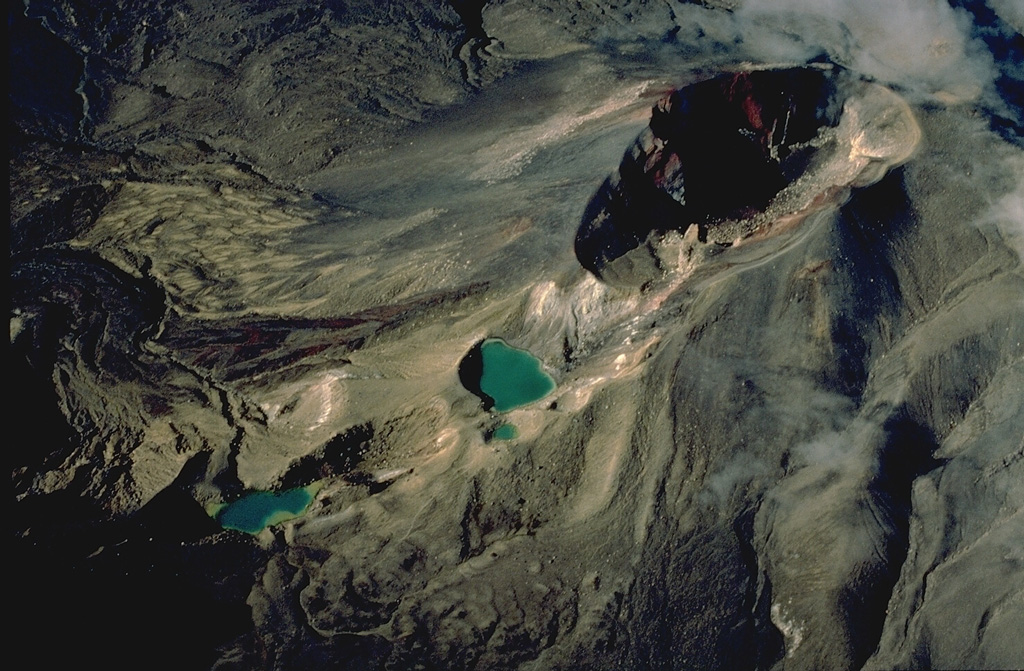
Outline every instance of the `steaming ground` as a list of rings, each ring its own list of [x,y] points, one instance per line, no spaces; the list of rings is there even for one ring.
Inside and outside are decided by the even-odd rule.
[[[1020,51],[999,61],[982,40],[978,2],[964,9],[907,0],[892,7],[892,30],[873,31],[876,15],[835,3],[808,14],[800,5],[661,3],[575,8],[520,2],[331,9],[223,7],[108,11],[105,32],[89,33],[90,8],[69,3],[28,3],[16,64],[56,49],[84,72],[84,108],[59,79],[39,95],[19,98],[12,170],[12,351],[24,392],[16,403],[12,479],[26,627],[49,632],[54,602],[72,623],[66,654],[127,665],[139,658],[100,645],[109,629],[186,665],[224,669],[395,668],[567,669],[1021,667],[1024,508],[1024,274],[1021,263],[1023,156],[1007,81]],[[742,67],[788,65],[824,57],[866,78],[913,120],[880,137],[868,118],[845,128],[851,149],[763,233],[730,246],[698,242],[694,229],[655,234],[629,260],[647,281],[635,288],[608,285],[581,268],[572,247],[584,207],[649,121],[651,107],[666,91]],[[539,356],[558,384],[548,398],[498,418],[458,381],[459,360],[485,337],[500,337]],[[310,513],[252,538],[218,529],[201,508],[254,489],[298,486],[323,481]],[[1011,31],[1017,18],[1005,3],[993,3],[989,35]],[[484,437],[503,420],[520,429],[516,440],[488,443]]]

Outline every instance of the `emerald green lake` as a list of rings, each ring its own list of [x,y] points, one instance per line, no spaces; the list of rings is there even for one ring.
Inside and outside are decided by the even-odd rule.
[[[305,512],[319,488],[319,483],[310,486],[288,490],[279,493],[263,491],[253,492],[242,497],[233,502],[212,509],[213,517],[225,528],[238,530],[252,534],[257,534],[265,528],[299,516]]]
[[[511,347],[499,339],[490,339],[483,342],[480,349],[482,358],[482,370],[479,382],[480,390],[494,400],[493,409],[499,412],[505,412],[531,403],[544,397],[555,388],[555,381],[541,367],[540,361],[529,352]]]
[[[494,430],[492,435],[493,439],[506,441],[514,439],[518,437],[518,430],[513,424],[502,424]]]

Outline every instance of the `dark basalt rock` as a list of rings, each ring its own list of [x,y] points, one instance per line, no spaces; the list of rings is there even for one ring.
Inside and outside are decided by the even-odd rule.
[[[163,662],[174,668],[211,668],[218,648],[246,631],[251,612],[245,601],[255,571],[265,561],[266,551],[245,539],[225,534],[194,500],[187,488],[205,465],[203,457],[185,467],[178,479],[128,519],[110,520],[103,509],[71,492],[60,492],[47,497],[31,497],[19,506],[19,516],[11,543],[19,579],[14,586],[14,603],[19,604],[19,626],[36,632],[58,625],[66,628],[60,646],[42,646],[32,654],[46,666],[64,666],[76,659],[103,658],[109,669],[131,668],[148,650],[160,648]],[[124,638],[116,645],[110,645],[111,631]],[[167,645],[169,635],[181,637],[180,645]],[[53,613],[54,603],[60,603],[60,615]]]
[[[307,486],[318,480],[350,474],[362,460],[374,435],[374,429],[371,423],[355,426],[337,434],[312,453],[296,461],[281,479],[279,487],[285,489]],[[359,480],[358,475],[350,479]]]
[[[616,175],[606,180],[588,204],[574,244],[579,263],[600,277],[606,266],[639,246],[655,230],[684,230],[696,224],[701,240],[707,240],[708,230],[727,221],[747,218],[765,210],[775,196],[801,174],[815,148],[809,145],[823,127],[837,125],[841,109],[836,70],[819,67],[731,73],[675,91],[655,104],[649,126],[626,153]]]
[[[165,312],[165,293],[150,281],[132,277],[92,252],[62,249],[39,250],[29,258],[17,259],[11,269],[12,302],[20,307],[20,313],[26,326],[12,341],[16,352],[24,352],[34,367],[45,368],[35,353],[51,351],[60,347],[73,348],[87,363],[124,379],[135,379],[153,371],[143,372],[136,358],[137,343],[157,328]]]
[[[466,389],[481,399],[484,408],[493,408],[495,400],[481,389],[480,382],[483,370],[482,340],[473,346],[460,362],[458,372],[461,384]]]
[[[26,17],[24,13],[8,9],[8,28],[10,68],[9,126],[27,135],[60,142],[79,141],[79,127],[84,116],[83,98],[77,90],[82,80],[85,62],[72,48],[50,32],[37,20]]]
[[[116,189],[108,189],[98,184],[91,184],[69,189],[59,197],[34,209],[11,226],[11,251],[12,255],[67,241],[91,227],[99,216],[102,210],[116,193]]]

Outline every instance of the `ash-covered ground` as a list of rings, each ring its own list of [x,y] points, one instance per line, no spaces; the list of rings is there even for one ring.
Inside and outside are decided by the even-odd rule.
[[[96,662],[109,668],[324,669],[626,669],[1019,668],[1024,665],[1024,56],[1024,11],[1012,0],[493,2],[95,2],[26,0],[9,8],[10,350],[13,638],[35,665]],[[546,398],[508,413],[491,413],[459,378],[464,356],[489,337],[534,353],[558,385]],[[222,529],[206,511],[252,490],[277,490],[319,483],[308,513],[255,535]],[[512,441],[489,439],[505,421],[519,430]]]

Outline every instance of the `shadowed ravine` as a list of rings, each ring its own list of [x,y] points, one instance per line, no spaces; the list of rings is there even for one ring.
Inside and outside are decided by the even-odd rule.
[[[37,666],[101,659],[109,668],[137,668],[153,659],[185,669],[767,669],[1012,668],[1023,666],[1024,520],[1024,226],[1019,59],[1011,45],[1021,16],[1006,4],[899,0],[886,6],[883,25],[851,3],[747,2],[660,3],[412,2],[251,5],[221,0],[201,7],[34,1],[12,9],[11,244],[12,470],[17,636],[60,640],[31,653]],[[299,492],[288,513],[221,526],[223,506],[252,492]],[[486,347],[500,348],[518,384],[487,371]]]

